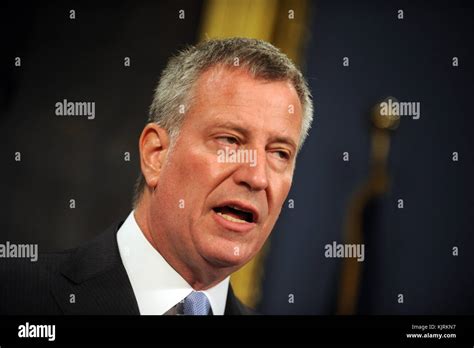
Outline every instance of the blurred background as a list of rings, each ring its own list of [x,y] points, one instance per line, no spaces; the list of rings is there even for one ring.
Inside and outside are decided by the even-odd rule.
[[[278,222],[266,246],[254,260],[233,276],[232,283],[241,300],[265,314],[474,314],[473,141],[474,120],[472,114],[473,72],[473,8],[468,1],[369,1],[211,0],[207,1],[125,1],[103,2],[51,1],[42,3],[4,2],[1,6],[2,51],[0,64],[1,190],[2,194],[0,242],[38,243],[41,252],[72,248],[94,237],[130,212],[133,186],[139,171],[137,140],[145,123],[154,88],[168,58],[178,50],[207,38],[239,36],[260,38],[272,42],[299,65],[307,78],[315,101],[315,117],[311,133],[298,159],[293,185]],[[420,119],[404,116],[383,123],[373,107],[389,96],[395,100],[421,103]],[[95,101],[95,119],[54,116],[56,101]],[[325,245],[335,243],[365,243],[365,262],[325,257]]]

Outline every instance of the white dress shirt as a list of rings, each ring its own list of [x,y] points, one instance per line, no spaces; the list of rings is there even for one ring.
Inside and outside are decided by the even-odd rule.
[[[165,313],[189,295],[194,290],[182,277],[179,273],[174,270],[154,247],[148,241],[135,220],[133,210],[117,232],[117,240],[120,255],[134,292],[141,315],[161,315]],[[202,291],[208,298],[214,315],[224,315],[230,276],[210,289]]]

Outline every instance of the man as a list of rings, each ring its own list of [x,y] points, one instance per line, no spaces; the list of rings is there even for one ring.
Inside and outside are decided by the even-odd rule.
[[[187,49],[171,59],[162,74],[150,110],[149,123],[145,126],[139,140],[141,175],[137,182],[133,210],[124,222],[115,225],[91,243],[77,249],[59,254],[41,256],[38,265],[12,262],[4,263],[1,273],[0,298],[0,313],[75,314],[192,314],[200,315],[245,314],[252,313],[234,296],[228,278],[257,254],[271,232],[290,189],[297,155],[309,130],[312,118],[312,104],[310,94],[303,76],[287,57],[270,44],[258,40],[235,38],[208,41]],[[25,279],[23,286],[11,286],[19,280]]]

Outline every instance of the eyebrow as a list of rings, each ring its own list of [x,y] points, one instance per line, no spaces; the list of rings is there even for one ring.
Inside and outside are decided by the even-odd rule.
[[[238,124],[234,122],[230,121],[227,121],[223,122],[219,122],[213,125],[212,127],[218,127],[231,129],[242,134],[246,137],[248,137],[249,133],[249,131]],[[270,142],[284,143],[290,145],[293,149],[295,151],[297,150],[297,146],[295,142],[290,137],[278,135],[275,135],[270,137]]]
[[[231,121],[227,121],[223,122],[219,122],[210,126],[213,128],[218,128],[216,127],[232,129],[233,130],[243,134],[244,136],[248,136],[249,135],[249,131],[238,124]]]

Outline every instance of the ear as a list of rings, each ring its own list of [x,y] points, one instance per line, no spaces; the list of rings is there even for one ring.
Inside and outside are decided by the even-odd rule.
[[[144,128],[141,134],[139,141],[140,160],[141,170],[146,182],[147,186],[153,189],[157,186],[161,168],[166,158],[169,149],[170,141],[169,136],[167,131],[154,123],[148,123]]]

